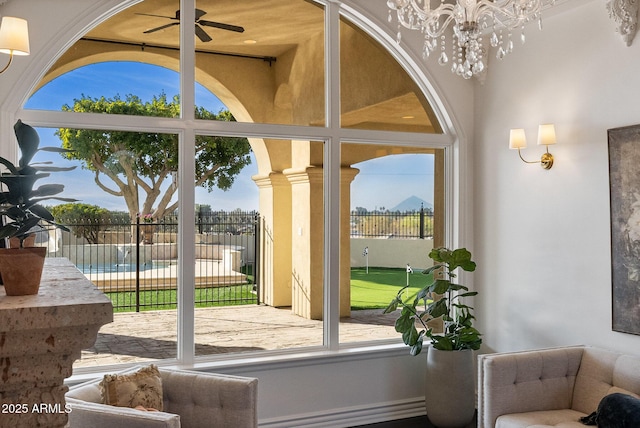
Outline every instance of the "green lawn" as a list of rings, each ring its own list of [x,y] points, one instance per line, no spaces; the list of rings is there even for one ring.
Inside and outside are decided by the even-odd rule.
[[[240,272],[246,275],[247,284],[240,284],[219,287],[199,288],[195,289],[195,307],[204,307],[225,306],[249,304],[255,304],[256,295],[251,292],[251,288],[248,284],[253,284],[254,279],[253,272],[253,266],[246,265],[240,268]],[[163,309],[176,309],[177,305],[177,289],[166,289],[164,290],[140,291],[140,311]],[[114,312],[130,312],[136,310],[136,295],[135,291],[129,291],[127,292],[110,292],[104,293],[113,301]]]
[[[351,268],[351,308],[355,310],[385,308],[396,295],[399,290],[407,284],[407,276],[406,269],[402,268],[398,269],[392,268],[375,268],[370,267],[367,275],[366,268]],[[432,282],[432,275],[426,275],[422,274],[422,270],[416,269],[413,273],[408,275],[410,288],[407,290],[406,297],[412,296],[421,288],[426,284]]]
[[[405,268],[390,268],[370,267],[367,274],[365,268],[351,268],[351,309],[356,310],[385,308],[407,282],[407,274]],[[222,306],[248,304],[252,302],[255,297],[246,285],[231,286],[196,289],[196,301],[216,301],[216,303],[196,303],[196,307]],[[151,291],[141,291],[140,296],[140,310],[150,310],[159,309],[158,304],[163,309],[175,309],[177,300],[176,289],[171,290]],[[121,292],[117,293],[106,293],[114,303],[114,312],[120,312],[135,311],[136,301],[135,292]],[[421,270],[417,270],[408,276],[410,287],[405,294],[406,298],[412,296],[426,284],[432,282],[432,275],[424,275]],[[253,272],[245,272],[249,275]]]
[[[255,296],[247,285],[234,285],[229,286],[206,288],[199,288],[195,290],[196,307],[231,306],[229,305],[255,304]],[[148,291],[140,291],[140,310],[175,309],[177,300],[177,293],[175,289],[166,289],[168,290]],[[123,292],[104,293],[112,300],[114,307],[114,312],[126,312],[135,311],[136,305],[136,300],[135,291]],[[209,303],[198,303],[199,301]]]

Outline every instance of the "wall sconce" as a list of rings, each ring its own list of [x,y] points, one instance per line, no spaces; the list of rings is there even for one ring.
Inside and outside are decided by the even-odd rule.
[[[30,55],[28,28],[27,20],[21,18],[4,16],[0,24],[0,53],[10,54],[9,62],[0,72],[0,74],[7,70],[10,65],[11,65],[14,55]]]
[[[523,158],[521,154],[520,149],[527,147],[524,129],[511,129],[510,134],[509,149],[517,149],[520,157],[525,163],[540,163],[543,169],[551,169],[554,161],[553,155],[548,150],[548,146],[551,145],[556,144],[555,128],[553,124],[544,124],[539,126],[538,133],[538,140],[537,144],[546,146],[546,151],[542,156],[540,161],[528,161]]]

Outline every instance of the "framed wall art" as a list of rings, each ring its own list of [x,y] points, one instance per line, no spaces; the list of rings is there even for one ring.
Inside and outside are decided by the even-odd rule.
[[[611,237],[612,275],[612,329],[616,331],[640,335],[640,124],[628,127],[618,128],[608,130],[609,169],[610,183]]]

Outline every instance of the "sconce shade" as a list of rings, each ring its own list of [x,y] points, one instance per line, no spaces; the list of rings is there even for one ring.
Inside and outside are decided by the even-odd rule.
[[[538,140],[537,145],[552,145],[556,144],[556,139],[555,128],[553,124],[545,124],[539,125],[538,134]]]
[[[509,149],[517,149],[526,148],[527,146],[526,142],[526,138],[524,129],[511,129],[510,132]]]
[[[7,54],[20,55],[29,55],[30,53],[28,30],[28,25],[26,20],[21,18],[4,16],[0,24],[0,52]]]

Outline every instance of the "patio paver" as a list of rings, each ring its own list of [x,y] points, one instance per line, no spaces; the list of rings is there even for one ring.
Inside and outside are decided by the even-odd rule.
[[[195,309],[196,356],[236,352],[306,347],[322,345],[322,321],[308,320],[293,314],[289,308],[277,308],[260,305],[235,306]],[[177,321],[175,309],[134,313],[115,313],[113,323],[103,326],[93,347],[82,352],[82,359],[75,362],[74,368],[165,359],[176,357],[176,343]],[[400,337],[394,330],[395,314],[383,314],[381,309],[353,311],[351,317],[340,319],[340,343]]]

